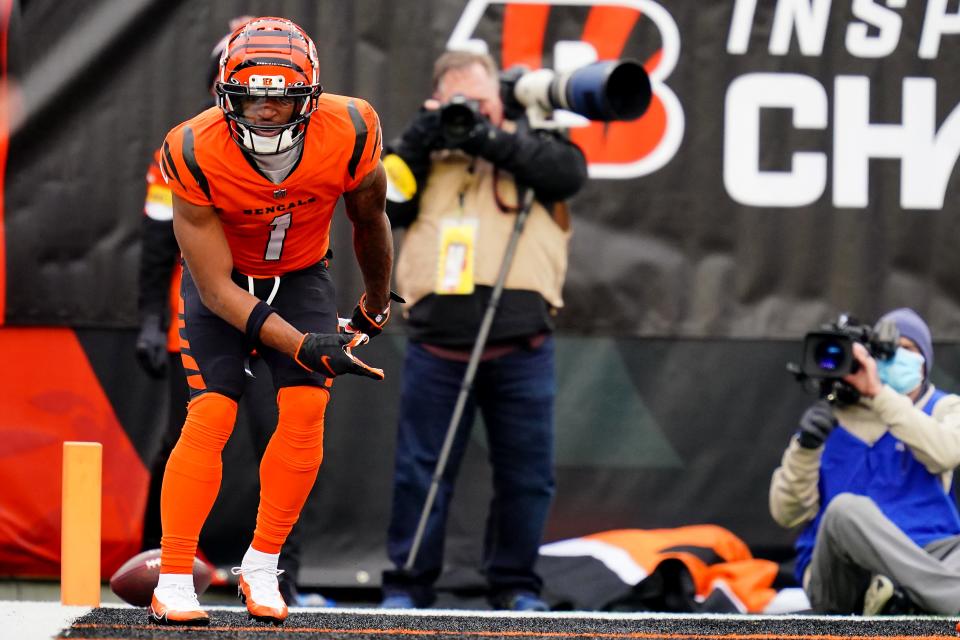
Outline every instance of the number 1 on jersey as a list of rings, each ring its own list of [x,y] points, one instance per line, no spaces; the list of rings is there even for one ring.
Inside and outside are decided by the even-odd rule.
[[[292,222],[292,213],[287,213],[276,217],[269,223],[273,228],[270,234],[265,252],[264,259],[270,261],[275,261],[280,260],[286,233]]]

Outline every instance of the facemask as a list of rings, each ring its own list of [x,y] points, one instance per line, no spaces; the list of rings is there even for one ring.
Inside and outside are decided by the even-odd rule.
[[[922,369],[925,361],[922,355],[899,346],[893,358],[885,361],[878,361],[878,374],[881,382],[888,385],[900,394],[905,394],[917,388],[923,380],[923,374]]]
[[[256,154],[261,154],[268,155],[281,153],[289,149],[298,144],[302,141],[302,134],[298,139],[294,139],[294,135],[291,127],[283,130],[280,134],[273,136],[264,136],[256,133],[248,129],[244,132],[244,145],[249,150]]]

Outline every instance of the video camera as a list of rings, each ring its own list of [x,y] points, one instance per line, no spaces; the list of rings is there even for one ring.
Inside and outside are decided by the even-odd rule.
[[[813,331],[806,334],[803,342],[801,366],[788,362],[787,369],[803,384],[811,383],[817,387],[820,396],[836,404],[853,404],[859,400],[859,392],[841,379],[859,370],[859,363],[853,355],[853,345],[856,341],[865,346],[872,357],[878,360],[887,360],[893,357],[898,347],[899,332],[894,322],[883,322],[874,327],[859,323],[847,314],[841,314],[836,321],[825,325],[818,331]]]
[[[569,110],[593,121],[625,121],[637,119],[647,110],[653,96],[649,77],[641,64],[627,59],[595,62],[569,72],[559,73],[549,69],[530,70],[522,66],[515,66],[500,73],[500,91],[507,119],[515,119],[525,113],[532,128],[559,128],[552,116],[555,109]],[[445,138],[453,142],[465,139],[481,116],[478,103],[459,95],[440,107],[440,118]]]

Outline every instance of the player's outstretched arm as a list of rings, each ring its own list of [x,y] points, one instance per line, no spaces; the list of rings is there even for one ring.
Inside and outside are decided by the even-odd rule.
[[[372,314],[377,314],[389,307],[389,290],[393,261],[393,244],[390,224],[385,212],[386,194],[386,175],[382,164],[378,163],[377,167],[366,176],[357,188],[344,194],[347,215],[353,225],[354,250],[364,282],[366,294],[364,300],[365,309]]]

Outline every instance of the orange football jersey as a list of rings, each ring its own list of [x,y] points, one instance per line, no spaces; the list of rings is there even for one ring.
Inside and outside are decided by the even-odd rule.
[[[230,136],[223,112],[217,107],[211,108],[172,129],[163,143],[161,165],[172,191],[182,199],[200,206],[213,206],[220,219],[232,254],[234,267],[244,274],[259,277],[278,275],[307,267],[321,260],[328,250],[331,219],[337,201],[343,193],[355,189],[380,160],[381,134],[377,113],[362,99],[322,93],[317,110],[311,115],[299,163],[281,183],[275,184],[260,173],[251,157],[244,154]]]

